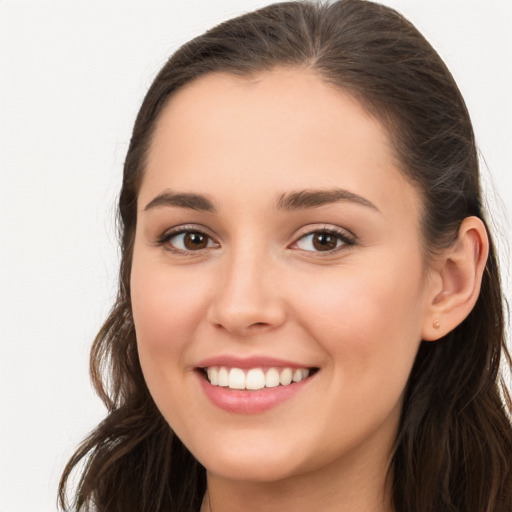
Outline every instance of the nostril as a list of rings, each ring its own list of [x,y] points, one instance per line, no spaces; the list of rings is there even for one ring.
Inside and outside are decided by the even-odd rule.
[[[207,316],[208,323],[218,330],[225,330],[233,334],[238,335],[261,332],[279,327],[286,320],[286,315],[282,305],[277,300],[274,304],[267,301],[263,303],[247,300],[238,300],[222,301],[221,299],[212,301]]]

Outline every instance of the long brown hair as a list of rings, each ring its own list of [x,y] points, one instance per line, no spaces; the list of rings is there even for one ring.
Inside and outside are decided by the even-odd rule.
[[[164,66],[149,89],[136,120],[126,160],[119,204],[122,254],[118,299],[95,341],[91,353],[91,373],[94,386],[108,409],[107,418],[85,439],[64,470],[59,490],[60,506],[66,507],[66,491],[72,471],[79,471],[79,482],[71,503],[76,509],[94,507],[100,512],[183,512],[199,510],[206,483],[205,471],[176,436],[156,408],[144,380],[138,358],[130,298],[131,259],[137,218],[136,201],[145,166],[145,159],[158,116],[175,90],[203,75],[216,71],[248,76],[283,65],[312,69],[320,79],[336,85],[356,98],[388,129],[404,175],[417,186],[423,201],[422,229],[425,248],[431,253],[452,243],[463,218],[474,215],[485,221],[480,192],[478,159],[472,126],[463,98],[443,61],[415,27],[394,10],[365,0],[343,0],[327,5],[296,1],[276,4],[223,23],[181,47]],[[512,364],[505,344],[503,302],[496,256],[492,242],[479,298],[471,314],[455,329],[438,342],[422,342],[409,380],[391,467],[394,506],[398,512],[506,512],[512,507],[512,402],[500,374],[500,363]]]

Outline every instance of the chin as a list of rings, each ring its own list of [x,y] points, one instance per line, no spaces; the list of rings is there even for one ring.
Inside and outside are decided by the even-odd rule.
[[[299,461],[291,457],[289,453],[277,452],[271,449],[266,451],[258,450],[251,451],[247,450],[238,450],[234,447],[230,449],[211,450],[204,458],[198,458],[208,472],[223,478],[231,480],[260,483],[280,481],[302,472],[299,468],[304,465]]]
[[[218,460],[213,466],[206,466],[207,472],[214,474],[227,480],[248,482],[257,483],[270,483],[284,480],[293,476],[297,476],[299,472],[287,464],[279,463],[275,464],[271,462],[257,464],[248,462],[234,461],[227,462],[220,465]]]

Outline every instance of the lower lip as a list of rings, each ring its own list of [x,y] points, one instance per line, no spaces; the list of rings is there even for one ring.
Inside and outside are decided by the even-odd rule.
[[[280,386],[251,391],[245,390],[233,390],[227,387],[216,386],[212,385],[201,374],[199,377],[203,391],[211,402],[218,407],[229,412],[240,414],[255,414],[263,412],[278,406],[298,394],[308,384],[312,377],[311,376],[300,382],[291,384],[286,386]]]

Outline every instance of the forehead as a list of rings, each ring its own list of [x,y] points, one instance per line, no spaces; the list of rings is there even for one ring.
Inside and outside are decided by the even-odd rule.
[[[371,139],[378,138],[380,142],[390,148],[387,132],[375,118],[371,116],[355,98],[340,88],[323,80],[310,69],[278,68],[249,77],[242,77],[226,73],[210,73],[193,81],[174,93],[158,119],[153,147],[160,141],[159,134],[165,136],[164,132],[180,127],[184,135],[191,135],[182,130],[193,126],[196,137],[204,134],[210,139],[216,136],[222,137],[222,129],[226,129],[230,123],[240,129],[240,135],[244,136],[252,130],[254,146],[281,122],[282,128],[279,143],[293,135],[311,137],[312,143],[318,134],[325,138],[330,132],[336,137],[346,127],[354,135]],[[204,126],[207,133],[200,131]]]
[[[152,140],[141,195],[157,194],[165,186],[175,189],[190,189],[202,193],[213,193],[232,199],[235,189],[240,196],[244,190],[249,194],[259,192],[272,201],[276,194],[292,189],[302,189],[343,187],[361,195],[369,195],[372,202],[407,201],[416,206],[416,193],[400,173],[387,133],[379,122],[367,112],[359,102],[342,90],[323,81],[310,70],[282,68],[247,78],[224,74],[209,74],[187,85],[173,95],[160,116]]]

